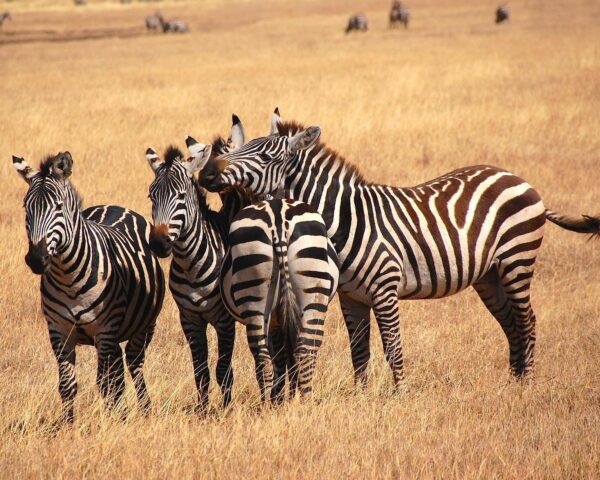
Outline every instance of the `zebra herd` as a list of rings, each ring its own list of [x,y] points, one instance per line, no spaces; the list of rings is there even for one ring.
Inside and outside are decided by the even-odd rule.
[[[169,288],[179,310],[181,325],[191,351],[200,413],[207,409],[209,384],[207,327],[210,323],[217,331],[218,353],[216,376],[225,406],[231,402],[234,379],[232,360],[236,320],[245,326],[262,401],[283,402],[286,380],[290,396],[310,394],[317,353],[323,341],[326,310],[337,290],[349,337],[355,382],[360,387],[367,383],[371,310],[375,317],[395,387],[404,390],[403,356],[400,338],[399,299],[443,298],[472,286],[502,328],[508,340],[510,372],[519,379],[533,372],[537,321],[530,302],[530,286],[546,220],[575,232],[600,235],[600,217],[569,218],[546,209],[538,193],[527,182],[504,170],[484,165],[462,168],[414,187],[400,188],[367,182],[354,166],[320,140],[321,128],[283,121],[275,109],[269,134],[246,142],[242,121],[234,114],[229,138],[216,137],[209,146],[186,136],[189,156],[170,146],[162,158],[150,147],[145,156],[155,176],[148,190],[152,209],[152,226],[139,214],[120,206],[106,205],[82,209],[80,198],[70,181],[74,161],[69,151],[45,158],[37,171],[22,158],[13,155],[13,166],[29,186],[23,202],[29,247],[25,260],[32,272],[41,276],[40,290],[43,310],[59,372],[59,390],[63,404],[63,422],[72,422],[77,383],[75,377],[76,345],[94,345],[98,356],[97,384],[109,407],[117,404],[124,390],[124,367],[120,343],[126,341],[125,356],[142,412],[149,412],[150,402],[143,375],[145,351],[152,338],[164,295],[164,277],[157,257],[171,257]],[[223,206],[218,212],[208,207],[205,190],[219,192]]]
[[[397,28],[401,23],[407,30],[410,20],[410,12],[408,8],[398,0],[393,0],[389,16],[389,28]],[[362,31],[364,32],[368,30],[368,19],[366,15],[362,14],[356,14],[349,18],[345,32],[349,33],[353,31]],[[499,24],[508,21],[510,17],[510,12],[508,6],[504,4],[499,6],[495,12],[495,23]]]

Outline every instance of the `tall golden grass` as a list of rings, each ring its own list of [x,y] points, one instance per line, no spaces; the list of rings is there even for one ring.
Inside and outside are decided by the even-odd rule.
[[[277,478],[403,477],[474,478],[597,478],[600,471],[600,245],[548,224],[533,288],[533,303],[538,319],[538,343],[535,381],[525,386],[508,381],[507,343],[499,327],[471,290],[444,300],[401,303],[402,328],[409,396],[394,396],[375,325],[372,336],[373,358],[368,389],[354,392],[347,337],[337,302],[331,306],[312,399],[262,411],[243,330],[239,329],[235,355],[235,401],[228,411],[218,409],[218,388],[211,390],[212,413],[202,420],[188,412],[195,395],[189,353],[172,299],[168,296],[147,358],[146,373],[154,409],[149,419],[137,416],[131,384],[126,397],[131,413],[124,422],[105,412],[95,385],[95,356],[93,348],[79,348],[77,370],[79,383],[75,427],[51,435],[49,427],[60,411],[56,368],[40,307],[38,281],[22,261],[27,247],[21,203],[26,187],[13,171],[9,155],[19,154],[36,163],[45,154],[70,149],[75,161],[72,179],[88,205],[107,203],[124,205],[150,216],[147,188],[153,176],[144,159],[145,148],[182,144],[186,133],[207,143],[215,132],[227,133],[232,111],[241,116],[250,137],[266,133],[270,111],[279,104],[283,117],[321,126],[324,140],[358,165],[368,179],[395,185],[412,185],[467,164],[492,163],[518,173],[538,189],[548,207],[570,213],[597,213],[600,196],[600,6],[595,0],[513,1],[511,23],[498,27],[492,24],[495,2],[474,0],[424,0],[412,6],[413,22],[408,32],[386,29],[387,1],[341,2],[191,2],[122,6],[106,2],[81,9],[46,1],[23,6],[5,1],[16,13],[0,35],[0,171],[3,187],[0,192],[0,474],[3,478],[96,476],[204,478],[218,477]],[[146,35],[142,18],[159,6],[166,16],[181,17],[193,28],[190,35]],[[372,29],[367,34],[343,35],[347,16],[361,9],[369,15]],[[70,41],[98,33],[106,39]],[[211,363],[214,368],[215,338],[211,336]]]

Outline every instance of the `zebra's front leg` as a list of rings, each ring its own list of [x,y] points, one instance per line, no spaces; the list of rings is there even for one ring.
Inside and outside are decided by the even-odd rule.
[[[216,368],[216,378],[221,390],[223,407],[227,407],[231,403],[234,375],[232,363],[232,359],[235,340],[235,320],[227,314],[222,320],[217,322],[215,326],[218,339],[218,358]]]
[[[370,358],[370,315],[371,309],[369,306],[354,300],[340,291],[339,295],[340,303],[350,340],[350,346],[352,361],[354,370],[355,386],[365,387],[367,382],[367,369]]]
[[[304,397],[312,393],[312,385],[316,364],[317,354],[322,344],[322,340],[324,335],[325,312],[318,312],[315,316],[313,311],[313,315],[307,319],[303,318],[302,323],[302,328],[299,334],[296,350],[296,361],[298,373],[298,385],[301,397]]]
[[[97,382],[102,396],[105,400],[107,405],[110,409],[114,408],[121,400],[124,390],[124,374],[123,353],[117,339],[113,336],[106,336],[98,335],[95,340],[98,358]]]
[[[153,327],[151,331],[134,337],[129,340],[126,346],[125,351],[126,362],[136,390],[139,408],[145,416],[150,413],[151,401],[147,389],[143,373],[143,369],[146,349],[150,342],[153,335]]]
[[[198,394],[198,403],[195,409],[200,413],[204,413],[208,406],[208,395],[210,380],[210,375],[208,363],[207,321],[198,318],[188,319],[182,313],[181,318],[181,324],[192,355],[192,360],[195,382]]]
[[[75,372],[76,353],[75,350],[75,342],[66,337],[61,332],[50,331],[50,337],[52,348],[56,358],[58,366],[59,378],[58,390],[62,401],[62,416],[61,423],[73,424],[74,419],[74,400],[77,393],[77,384]]]
[[[394,386],[397,391],[406,390],[404,382],[403,359],[403,355],[401,343],[398,298],[396,289],[387,288],[383,295],[375,297],[374,308],[375,317],[381,335],[384,353],[387,361],[392,371]]]
[[[263,317],[255,317],[246,325],[246,329],[248,344],[255,361],[255,371],[257,380],[261,394],[261,400],[264,404],[267,398],[267,392],[272,388],[272,375],[271,360],[267,343],[267,339],[265,327],[265,322]]]

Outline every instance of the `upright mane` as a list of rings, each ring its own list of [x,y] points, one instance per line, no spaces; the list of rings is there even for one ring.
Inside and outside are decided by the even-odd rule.
[[[53,164],[56,157],[55,155],[51,155],[49,154],[40,162],[39,171],[42,176],[42,177],[46,178],[47,177],[51,174],[51,168]]]
[[[220,135],[216,135],[212,142],[212,149],[211,156],[218,156],[227,153],[228,146],[228,142]]]
[[[370,184],[370,182],[366,181],[357,166],[349,162],[340,154],[336,151],[332,149],[319,139],[318,143],[312,148],[308,158],[311,160],[319,153],[321,153],[320,158],[314,162],[318,164],[324,163],[329,166],[331,166],[330,170],[334,171],[337,170],[337,174],[343,183]],[[280,136],[286,136],[290,137],[306,129],[304,125],[295,121],[287,121],[277,123],[277,129]]]
[[[185,158],[182,152],[174,145],[169,145],[164,154],[164,159],[165,163],[168,167],[172,166],[174,161],[181,161]]]

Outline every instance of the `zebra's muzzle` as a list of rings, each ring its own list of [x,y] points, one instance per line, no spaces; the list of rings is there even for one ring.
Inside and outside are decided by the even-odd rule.
[[[230,185],[226,184],[228,183],[223,182],[221,174],[228,164],[228,162],[221,160],[217,160],[211,159],[199,174],[199,184],[211,192],[218,192]]]
[[[26,263],[34,274],[41,275],[46,271],[47,271],[50,265],[50,257],[47,251],[46,242],[44,240],[38,244],[35,244],[29,241],[29,250],[25,257],[25,261]]]
[[[165,258],[171,255],[172,251],[172,242],[168,234],[168,228],[163,225],[154,226],[154,224],[151,228],[149,242],[150,249],[160,258]]]

